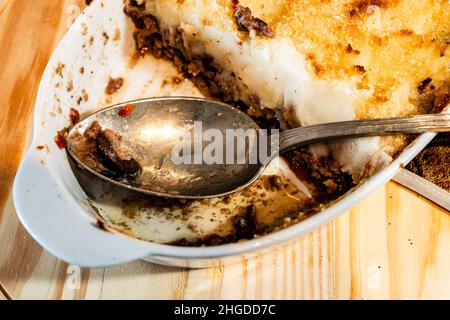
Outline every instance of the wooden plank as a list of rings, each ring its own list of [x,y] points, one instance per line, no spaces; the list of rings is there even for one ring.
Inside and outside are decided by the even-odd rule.
[[[348,299],[417,298],[450,299],[450,254],[450,215],[445,211],[404,188],[392,182],[381,188],[371,197],[331,223],[299,239],[293,244],[254,260],[213,269],[191,271],[158,266],[140,261],[108,269],[84,270],[66,264],[51,256],[32,240],[18,222],[11,199],[12,182],[28,138],[30,118],[39,80],[52,51],[70,23],[83,6],[83,0],[54,1],[4,0],[0,3],[0,40],[4,45],[0,49],[0,89],[2,114],[0,121],[0,240],[0,283],[12,298],[21,299],[184,299]],[[0,293],[0,299],[8,297]]]
[[[2,14],[2,13],[11,2],[13,0],[0,0],[0,14]]]
[[[33,275],[48,275],[47,268],[57,263],[55,259],[44,253],[40,247],[33,241],[19,224],[11,200],[11,190],[14,177],[28,139],[28,135],[30,128],[30,118],[40,78],[55,45],[68,26],[74,14],[78,14],[84,5],[84,1],[80,0],[54,1],[5,0],[1,3],[0,28],[0,40],[2,44],[0,51],[0,80],[2,84],[0,88],[0,106],[2,113],[0,120],[0,185],[0,235],[1,239],[0,260],[0,281],[14,297]]]
[[[41,76],[57,40],[58,31],[64,31],[67,27],[68,16],[70,5],[77,3],[79,7],[83,1],[37,1],[15,0],[8,4],[0,17],[0,38],[2,42],[2,50],[0,50],[0,80],[2,84],[0,91],[2,98],[0,105],[2,112],[0,120],[0,130],[2,138],[0,142],[1,153],[0,172],[0,209],[4,206],[10,190],[14,176],[22,155],[29,129],[29,118]],[[55,16],[49,16],[50,12]]]

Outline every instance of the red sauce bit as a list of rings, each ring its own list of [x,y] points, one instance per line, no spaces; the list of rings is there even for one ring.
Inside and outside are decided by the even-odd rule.
[[[121,117],[129,117],[134,112],[135,106],[132,104],[128,104],[124,106],[119,110],[118,115]]]
[[[71,107],[69,116],[71,124],[76,124],[80,119],[80,114],[78,110],[74,108],[72,108]]]
[[[65,149],[67,146],[67,141],[65,137],[66,131],[67,130],[63,130],[59,132],[58,132],[57,136],[54,139],[55,142],[59,149]]]

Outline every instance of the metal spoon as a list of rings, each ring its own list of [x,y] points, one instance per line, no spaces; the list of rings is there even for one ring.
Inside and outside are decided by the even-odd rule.
[[[259,178],[266,166],[279,154],[295,148],[311,144],[324,143],[339,139],[397,133],[414,133],[450,131],[450,114],[437,114],[386,119],[341,122],[302,127],[274,134],[270,137],[264,133],[256,136],[250,136],[239,154],[243,164],[237,163],[237,147],[231,147],[231,140],[238,146],[238,139],[225,139],[227,132],[236,133],[236,129],[256,131],[260,129],[256,123],[244,113],[229,105],[215,101],[185,97],[173,97],[138,100],[116,105],[97,112],[75,125],[68,133],[68,152],[81,166],[99,177],[119,186],[148,194],[167,197],[193,199],[223,196],[245,188]],[[101,169],[80,159],[80,154],[77,150],[81,136],[93,122],[99,123],[102,129],[109,129],[120,136],[120,149],[128,156],[118,160],[114,150],[99,157],[113,165],[112,161],[126,161],[116,166],[117,172],[112,168]],[[206,164],[220,158],[220,144],[216,145],[215,152],[204,152],[206,147],[211,144],[211,136],[218,137],[221,133],[224,138],[223,145],[223,163]],[[258,157],[255,164],[254,152],[258,152],[264,148],[268,149],[265,157]],[[101,144],[97,141],[96,152],[104,152],[104,138]],[[226,164],[226,153],[233,160]],[[201,157],[206,154],[214,157],[210,159]],[[191,137],[193,141],[187,142],[184,138]],[[134,170],[137,162],[141,170]],[[209,139],[202,140],[204,133]],[[203,125],[199,131],[199,121]],[[243,131],[236,135],[242,137]],[[126,172],[129,166],[132,172]]]

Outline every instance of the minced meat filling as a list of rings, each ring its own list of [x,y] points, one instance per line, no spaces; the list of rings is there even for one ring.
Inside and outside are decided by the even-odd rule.
[[[121,154],[120,147],[122,137],[117,133],[108,129],[103,130],[98,122],[93,122],[85,131],[83,134],[78,134],[72,138],[77,142],[73,144],[74,146],[73,152],[81,161],[93,169],[99,172],[107,175],[122,176],[124,177],[136,175],[141,169],[141,167],[135,159],[126,157]]]
[[[407,166],[408,170],[430,181],[445,190],[450,191],[450,133],[441,133]]]
[[[236,20],[237,25],[239,31],[243,31],[248,32],[254,29],[256,35],[271,38],[275,35],[272,30],[268,25],[268,24],[259,18],[253,17],[251,9],[247,7],[240,5],[238,0],[233,0],[232,3],[233,12],[233,16]]]
[[[132,1],[125,5],[124,11],[133,21],[137,29],[134,35],[137,50],[140,55],[149,53],[158,58],[162,58],[173,62],[179,72],[192,81],[200,90],[204,94],[210,97],[230,104],[249,114],[262,128],[279,128],[286,125],[280,116],[274,110],[261,108],[260,102],[257,96],[253,95],[250,96],[250,106],[236,97],[237,88],[236,86],[237,80],[233,79],[226,80],[220,76],[221,73],[220,66],[215,65],[213,57],[207,55],[197,56],[191,56],[187,50],[182,37],[182,31],[176,29],[175,34],[169,34],[160,28],[158,21],[154,16],[144,14],[144,7],[139,6],[136,2]]]

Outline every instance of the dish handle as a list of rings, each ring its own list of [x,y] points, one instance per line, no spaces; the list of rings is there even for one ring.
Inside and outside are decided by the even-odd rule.
[[[43,166],[39,154],[32,147],[26,155],[16,175],[13,188],[13,199],[17,214],[24,227],[35,240],[53,255],[68,263],[82,267],[95,268],[116,265],[132,261],[155,254],[154,245],[123,236],[104,231],[96,227],[86,219],[82,212],[78,212],[80,207],[76,199],[67,192],[60,194],[62,188],[58,187],[59,182],[48,166]],[[45,201],[47,193],[57,193],[58,197],[50,203]]]

